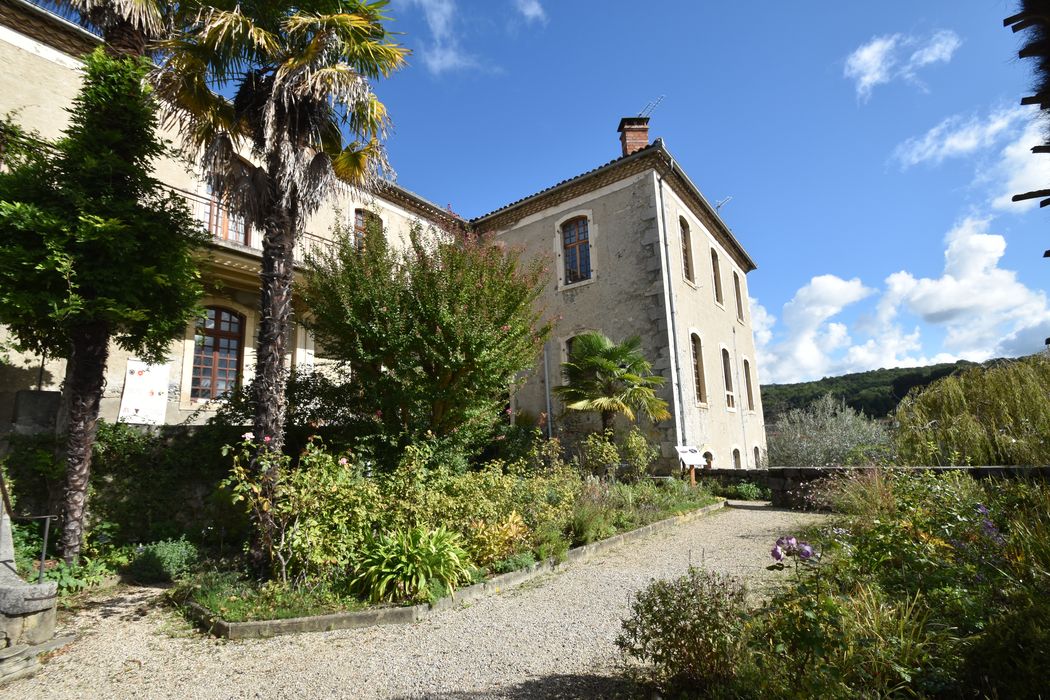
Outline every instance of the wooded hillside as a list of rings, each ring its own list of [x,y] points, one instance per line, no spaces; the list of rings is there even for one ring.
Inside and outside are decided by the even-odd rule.
[[[883,417],[891,413],[912,387],[926,385],[940,378],[976,365],[972,362],[960,361],[954,363],[937,364],[924,367],[881,369],[826,378],[816,381],[788,384],[771,384],[760,387],[766,425],[773,423],[779,415],[793,408],[804,408],[828,392],[845,401],[847,405],[874,418]]]

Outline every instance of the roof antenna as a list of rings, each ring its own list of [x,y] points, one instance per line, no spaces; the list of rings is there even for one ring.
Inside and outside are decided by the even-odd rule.
[[[723,206],[733,199],[733,195],[730,195],[716,202],[715,207],[714,206],[716,212],[718,212],[722,206]]]
[[[649,117],[664,99],[666,95],[661,95],[657,98],[649,102],[638,115],[640,117]]]

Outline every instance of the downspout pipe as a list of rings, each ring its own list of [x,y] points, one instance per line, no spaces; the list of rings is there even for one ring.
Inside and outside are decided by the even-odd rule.
[[[553,420],[549,371],[548,350],[549,342],[545,342],[543,346],[544,389],[547,415],[546,420],[546,431],[548,440],[552,439],[553,435],[552,426]]]
[[[669,350],[672,378],[672,400],[676,406],[675,415],[675,428],[676,444],[682,446],[688,444],[685,428],[685,410],[681,387],[681,376],[678,349],[676,307],[673,285],[670,278],[671,260],[668,232],[666,226],[666,217],[664,201],[664,177],[656,170],[655,175],[657,179],[659,204],[658,229],[660,242],[663,248],[663,263],[661,271],[666,311],[668,316]]]

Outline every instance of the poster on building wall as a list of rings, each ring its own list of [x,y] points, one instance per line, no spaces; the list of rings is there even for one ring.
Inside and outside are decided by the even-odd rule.
[[[157,425],[164,423],[168,396],[170,364],[151,365],[137,360],[128,360],[124,378],[124,383],[118,419],[119,422],[136,424]]]

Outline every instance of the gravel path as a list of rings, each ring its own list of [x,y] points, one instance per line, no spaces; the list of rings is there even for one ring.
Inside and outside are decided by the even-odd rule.
[[[652,578],[681,575],[690,562],[744,578],[763,577],[772,540],[817,516],[782,511],[733,508],[622,547],[500,595],[483,599],[466,608],[443,612],[417,624],[281,637],[267,640],[232,642],[207,638],[188,630],[179,617],[153,603],[158,591],[135,588],[78,614],[65,627],[79,639],[51,659],[40,674],[2,689],[12,697],[84,698],[488,698],[613,697],[628,692],[617,676],[617,651],[613,643],[632,594]]]

